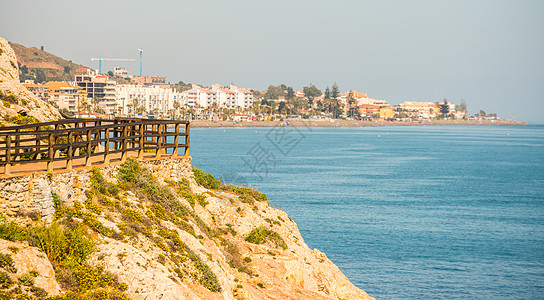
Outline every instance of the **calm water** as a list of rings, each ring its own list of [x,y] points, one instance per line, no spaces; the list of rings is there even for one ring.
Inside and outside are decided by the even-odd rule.
[[[420,127],[330,128],[291,128],[289,132],[267,128],[193,129],[191,140],[194,165],[234,183],[247,183],[266,193],[273,204],[281,207],[296,221],[307,244],[326,253],[353,283],[375,297],[386,299],[449,299],[453,298],[486,299],[544,299],[544,126],[503,127],[481,126],[427,126]]]

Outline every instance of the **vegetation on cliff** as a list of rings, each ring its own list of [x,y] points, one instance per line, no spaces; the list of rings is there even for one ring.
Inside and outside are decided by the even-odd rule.
[[[0,238],[12,241],[26,241],[31,245],[37,247],[45,253],[53,265],[56,273],[57,280],[66,292],[61,295],[46,298],[47,294],[42,288],[34,286],[34,278],[37,274],[28,273],[20,276],[17,282],[12,281],[7,273],[0,271],[0,299],[46,299],[53,300],[76,299],[130,299],[124,292],[126,288],[126,284],[118,282],[115,277],[99,267],[93,267],[87,264],[86,260],[95,247],[96,241],[87,230],[89,229],[69,216],[61,220],[57,220],[48,225],[38,222],[26,228],[12,221],[8,221],[3,215],[0,219]],[[9,254],[3,254],[0,258],[0,267],[11,273],[17,272],[13,268],[13,263]]]
[[[177,299],[181,297],[194,298],[283,298],[295,287],[297,296],[315,299],[328,299],[331,292],[336,298],[365,299],[365,294],[351,286],[333,289],[327,276],[333,276],[349,283],[332,263],[321,253],[306,247],[295,225],[285,213],[269,206],[265,195],[250,188],[229,185],[200,170],[191,167],[187,160],[169,162],[165,160],[144,162],[130,159],[123,164],[82,171],[79,175],[44,174],[41,178],[42,183],[54,186],[51,203],[55,208],[48,214],[48,223],[42,222],[37,214],[23,214],[14,219],[0,218],[0,239],[10,240],[0,244],[0,299],[47,299],[51,300],[82,299]],[[17,253],[18,247],[34,251],[34,256],[41,257],[48,270],[40,267],[39,273],[24,266],[27,257]],[[59,181],[80,186],[78,193],[68,197],[63,188],[59,188]],[[311,288],[299,289],[301,282],[311,283]],[[313,271],[300,273],[300,266]],[[44,280],[53,279],[50,285],[44,285]],[[346,295],[363,295],[363,297],[350,297]]]

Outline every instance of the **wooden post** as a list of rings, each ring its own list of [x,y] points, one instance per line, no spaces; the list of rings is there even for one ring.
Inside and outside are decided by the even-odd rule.
[[[78,131],[75,137],[74,142],[76,142],[76,143],[80,141],[80,139],[81,131]],[[78,147],[80,146],[76,147],[74,154],[74,156],[79,156],[80,147]],[[77,122],[74,127],[77,129],[78,127],[79,129],[79,122]]]
[[[143,159],[144,155],[145,138],[144,135],[144,124],[140,124],[139,127],[139,148],[138,159]]]
[[[41,149],[40,145],[41,141],[41,136],[42,135],[38,134],[36,136],[35,146],[36,144],[36,151],[40,151]],[[35,157],[35,159],[40,159],[41,157],[41,153],[38,152]],[[37,133],[40,129],[40,126],[37,126],[36,129]]]
[[[60,157],[60,149],[59,149],[55,151],[54,152],[54,158],[56,158]],[[60,135],[61,134],[58,134],[55,139],[54,144],[58,144],[59,143]],[[55,130],[59,130],[59,124],[56,124],[55,126]]]
[[[6,136],[6,163],[4,173],[8,175],[10,174],[11,160],[11,135],[8,133]]]
[[[91,134],[91,129],[88,129],[87,132],[87,141],[86,158],[86,166],[90,167],[91,165],[91,148],[92,142],[91,144],[92,138],[91,139],[92,132]]]
[[[178,156],[179,146],[179,133],[180,125],[181,124],[177,123],[175,125],[175,134],[176,134],[174,138],[174,149],[172,155],[172,156],[176,157]]]
[[[52,172],[53,170],[53,162],[55,153],[54,148],[55,140],[52,132],[51,134],[50,132],[49,137],[48,158],[47,167],[47,172]]]
[[[123,137],[122,142],[122,151],[121,162],[125,162],[127,158],[128,153],[127,152],[127,139],[128,131],[127,126],[129,126],[128,124],[124,124],[123,126],[122,137]]]
[[[109,138],[110,128],[106,128],[105,133],[105,140],[106,138],[105,147],[104,164],[109,164],[110,160],[109,151],[110,149],[109,144],[110,142]]]
[[[73,145],[72,146],[73,133],[71,130],[68,135],[68,142],[69,146],[68,147],[68,152],[67,154],[68,158],[67,162],[66,167],[68,170],[72,170]]]
[[[17,133],[15,137],[15,147],[17,147],[14,151],[14,160],[18,160],[19,154],[19,148],[18,148],[20,145],[20,137],[21,137],[19,133],[20,133],[20,129],[19,128],[14,131]]]
[[[158,133],[157,125],[152,125],[151,127],[152,129],[153,134],[152,132],[153,136],[154,135]],[[156,140],[157,142],[157,137],[155,136],[151,138],[151,140],[155,145],[157,144]]]
[[[191,155],[190,154],[190,123],[187,123],[186,126],[186,132],[185,141],[186,139],[185,145],[186,143],[185,151],[184,155],[187,156]]]
[[[160,158],[162,153],[162,143],[163,133],[162,131],[164,124],[159,124],[157,129],[157,133],[158,135],[156,141],[157,141],[156,158]]]

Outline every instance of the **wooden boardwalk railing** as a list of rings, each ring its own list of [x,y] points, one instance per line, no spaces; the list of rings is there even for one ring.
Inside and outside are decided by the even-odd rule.
[[[0,127],[0,166],[4,166],[4,174],[11,174],[11,165],[47,162],[47,172],[53,172],[53,162],[60,161],[66,161],[66,169],[72,169],[73,160],[85,158],[85,166],[91,166],[91,157],[98,156],[103,156],[103,163],[109,163],[111,154],[121,153],[121,161],[125,161],[129,152],[137,151],[139,158],[143,158],[144,152],[154,152],[157,159],[164,155],[177,156],[182,148],[185,156],[190,154],[190,123],[186,121],[119,118],[113,120],[99,119],[71,119],[42,123],[8,127]]]

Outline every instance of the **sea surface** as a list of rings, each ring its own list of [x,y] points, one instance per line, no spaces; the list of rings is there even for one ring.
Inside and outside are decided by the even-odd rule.
[[[401,127],[326,128],[288,127],[266,128],[209,128],[193,129],[191,133],[191,153],[194,165],[231,183],[250,185],[267,194],[269,201],[276,207],[281,207],[297,224],[307,244],[324,252],[354,284],[374,297],[382,299],[544,299],[544,125],[523,126],[423,126]]]

